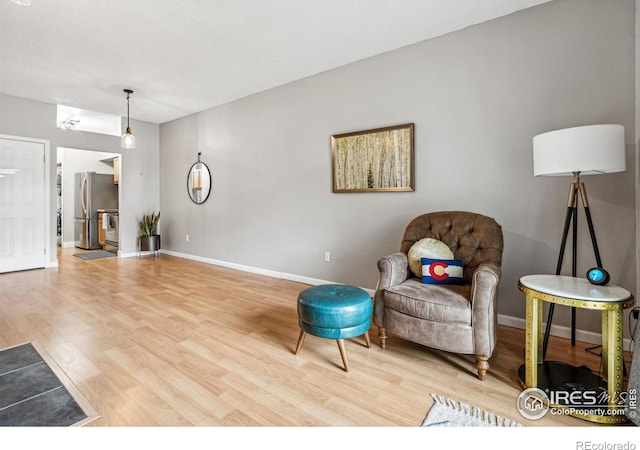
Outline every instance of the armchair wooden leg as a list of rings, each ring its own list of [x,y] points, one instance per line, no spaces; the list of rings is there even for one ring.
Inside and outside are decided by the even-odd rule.
[[[295,355],[298,355],[302,347],[306,333],[304,330],[301,330],[297,344],[295,352]]]
[[[378,327],[378,335],[380,343],[382,349],[385,349],[386,347],[386,342],[387,336],[386,329],[383,327]]]
[[[479,355],[476,355],[477,359],[476,360],[476,365],[478,372],[478,378],[482,381],[484,381],[486,373],[489,368],[488,357]]]

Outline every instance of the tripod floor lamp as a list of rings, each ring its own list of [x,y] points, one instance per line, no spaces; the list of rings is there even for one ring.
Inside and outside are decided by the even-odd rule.
[[[592,175],[625,171],[625,154],[624,129],[622,125],[606,124],[575,127],[544,133],[533,137],[533,163],[535,176],[572,176],[564,225],[556,270],[556,276],[561,273],[569,230],[572,225],[572,276],[576,277],[578,226],[577,205],[579,196],[584,209],[595,256],[597,267],[603,269],[584,184],[580,179],[580,175]],[[546,354],[555,304],[550,304],[543,343],[543,359]],[[571,310],[571,344],[575,346],[575,308]]]

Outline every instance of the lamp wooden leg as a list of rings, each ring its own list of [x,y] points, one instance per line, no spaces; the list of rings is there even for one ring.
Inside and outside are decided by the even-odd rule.
[[[489,357],[477,355],[476,365],[478,372],[478,378],[482,381],[484,381],[486,373],[489,367],[488,358]]]
[[[343,339],[338,339],[337,342],[342,360],[344,365],[345,371],[348,372],[349,370],[344,341]]]
[[[385,328],[381,327],[378,327],[378,335],[380,343],[382,349],[385,349],[386,347],[386,342],[387,334]]]
[[[295,352],[295,355],[298,355],[302,347],[306,333],[304,330],[301,330],[297,344]]]

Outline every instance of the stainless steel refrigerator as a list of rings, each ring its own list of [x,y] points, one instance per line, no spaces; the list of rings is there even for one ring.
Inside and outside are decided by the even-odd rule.
[[[75,196],[74,207],[75,221],[74,238],[76,247],[84,249],[99,249],[101,247],[98,241],[98,209],[118,209],[118,196],[117,185],[114,184],[113,176],[108,174],[99,174],[95,172],[81,172],[75,174]]]

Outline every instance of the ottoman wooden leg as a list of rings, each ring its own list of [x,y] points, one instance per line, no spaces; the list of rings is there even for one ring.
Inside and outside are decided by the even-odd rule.
[[[295,352],[295,355],[298,355],[302,347],[306,333],[304,330],[301,330],[297,344]]]
[[[368,331],[364,333],[366,344],[367,348],[371,348],[371,344],[370,337]]]
[[[348,372],[349,370],[344,341],[343,339],[338,339],[337,342],[340,352],[341,357],[345,368],[345,371]]]

